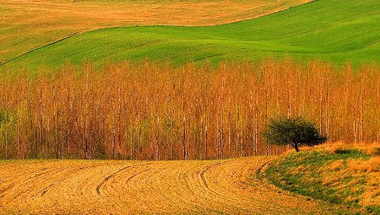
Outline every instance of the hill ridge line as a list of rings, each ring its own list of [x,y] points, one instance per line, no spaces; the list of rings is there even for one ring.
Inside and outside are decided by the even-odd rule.
[[[99,28],[83,31],[78,31],[61,38],[54,41],[41,46],[37,47],[26,52],[20,54],[10,59],[0,62],[0,68],[9,63],[21,57],[39,50],[50,46],[55,44],[66,40],[71,38],[75,36],[82,35],[88,33],[93,32],[110,29],[126,28],[133,27],[179,27],[179,28],[208,27],[227,26],[229,25],[238,23],[248,21],[265,17],[280,13],[289,10],[306,5],[318,2],[320,0],[315,0],[301,4],[289,7],[290,8],[283,9],[267,14],[253,18],[248,19],[244,19],[238,20],[223,24],[209,25],[170,25],[161,24],[151,25],[142,25],[120,26],[115,26],[109,27]]]

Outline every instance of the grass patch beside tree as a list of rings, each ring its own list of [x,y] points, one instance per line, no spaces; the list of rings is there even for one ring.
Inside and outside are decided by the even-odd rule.
[[[288,191],[333,203],[346,205],[347,207],[354,208],[359,210],[364,209],[368,212],[377,214],[380,213],[380,191],[378,188],[380,185],[380,157],[374,153],[370,154],[365,150],[345,146],[331,150],[325,147],[320,146],[315,149],[296,153],[292,153],[278,159],[267,168],[265,173],[269,181],[276,186]]]

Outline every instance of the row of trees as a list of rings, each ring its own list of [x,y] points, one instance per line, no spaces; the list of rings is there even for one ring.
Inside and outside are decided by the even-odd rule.
[[[350,65],[338,70],[328,64],[312,62],[305,66],[287,60],[283,62],[266,61],[258,65],[248,63],[230,64],[223,63],[216,67],[208,65],[198,66],[191,64],[179,67],[149,63],[139,65],[117,64],[109,65],[97,72],[89,63],[78,69],[66,66],[58,71],[42,72],[32,75],[25,73],[0,75],[0,157],[5,159],[16,158],[35,158],[40,157],[73,158],[155,159],[217,159],[242,156],[279,154],[288,148],[265,145],[262,134],[270,118],[278,116],[294,117],[300,115],[317,124],[322,134],[328,133],[331,141],[358,142],[367,142],[380,141],[380,69],[375,66],[365,66],[354,71]]]

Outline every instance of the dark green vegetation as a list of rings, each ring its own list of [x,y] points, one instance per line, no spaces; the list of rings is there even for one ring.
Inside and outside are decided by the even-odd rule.
[[[264,133],[264,138],[267,143],[273,145],[291,145],[298,153],[299,149],[299,146],[304,145],[313,146],[321,144],[327,141],[327,137],[321,135],[314,124],[305,120],[305,119],[299,117],[297,118],[286,118],[274,119],[270,120],[267,130]]]
[[[166,26],[144,27],[124,27],[98,30],[71,37],[30,52],[4,64],[10,67],[28,66],[34,68],[44,65],[56,67],[68,62],[76,65],[81,64],[86,60],[93,61],[97,66],[109,61],[122,60],[140,61],[147,58],[154,61],[165,61],[169,60],[175,64],[179,64],[191,61],[202,62],[207,59],[214,63],[223,60],[258,60],[269,57],[282,58],[289,55],[296,60],[304,61],[312,59],[326,60],[338,65],[342,65],[349,60],[354,65],[379,61],[380,51],[380,0],[321,0],[292,8],[285,11],[254,19],[226,25],[207,27],[184,27]]]
[[[293,153],[277,160],[266,170],[266,174],[271,183],[283,189],[300,194],[327,201],[332,203],[343,204],[349,207],[358,208],[363,208],[370,212],[380,213],[380,193],[378,189],[380,176],[380,158],[373,155],[366,154],[360,150],[354,149],[338,149],[334,151],[323,150],[319,151],[305,151],[298,153]]]

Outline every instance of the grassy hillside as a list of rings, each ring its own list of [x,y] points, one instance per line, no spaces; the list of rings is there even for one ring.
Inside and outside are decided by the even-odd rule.
[[[275,162],[266,170],[266,174],[271,182],[280,187],[287,190],[311,197],[328,201],[332,203],[344,204],[349,207],[360,208],[364,208],[369,212],[380,213],[380,190],[378,189],[380,185],[380,146],[354,147],[349,147],[342,145],[317,150],[305,151],[298,153],[293,153],[279,159]]]
[[[256,60],[268,57],[282,57],[289,55],[294,59],[302,61],[313,58],[331,61],[337,64],[342,64],[346,61],[351,61],[355,64],[379,61],[380,49],[380,1],[376,0],[320,0],[256,19],[226,25],[206,27],[177,27],[167,26],[114,28],[94,31],[75,36],[39,49],[15,59],[5,65],[10,66],[29,65],[33,68],[45,64],[53,67],[69,62],[76,64],[80,64],[86,59],[99,64],[109,61],[124,59],[135,60],[142,60],[146,58],[159,61],[171,60],[176,64],[192,61],[202,61],[206,59],[213,61],[218,61],[222,59],[237,60]]]
[[[260,0],[164,0],[157,1],[153,0],[74,0],[62,0],[58,1],[54,0],[31,1],[27,0],[0,0],[0,64],[19,55],[36,48],[73,34],[106,27],[119,26],[146,25],[163,25],[198,26],[222,24],[258,17],[310,1],[312,0],[280,0],[276,1]]]

